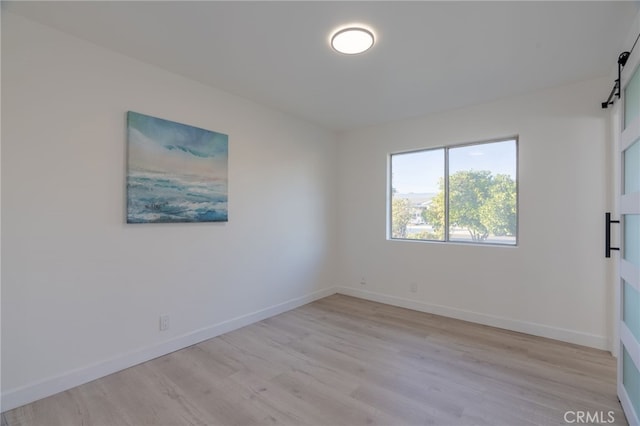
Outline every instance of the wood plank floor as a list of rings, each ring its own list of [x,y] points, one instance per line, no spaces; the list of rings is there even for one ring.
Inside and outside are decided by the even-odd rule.
[[[613,413],[615,424],[626,424],[615,390],[615,360],[606,352],[399,308],[340,295],[334,295],[277,316],[5,413],[5,420],[9,426],[46,425],[238,425],[565,425],[565,411],[581,411]]]

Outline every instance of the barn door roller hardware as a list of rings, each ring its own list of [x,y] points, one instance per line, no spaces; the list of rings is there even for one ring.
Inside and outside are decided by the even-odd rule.
[[[615,81],[612,89],[607,100],[601,104],[602,108],[605,109],[610,105],[614,104],[614,96],[619,99],[621,96],[621,69],[625,66],[629,56],[631,52],[622,52],[618,58],[618,77]]]
[[[621,220],[611,220],[611,212],[606,212],[605,215],[605,257],[610,259],[611,255],[611,251],[614,250],[618,251],[621,249],[618,247],[611,247],[611,224],[614,223],[619,224]]]
[[[634,43],[630,51],[626,51],[621,53],[618,58],[617,65],[618,63],[618,78],[614,81],[614,85],[606,101],[601,103],[602,108],[605,109],[610,105],[612,105],[615,101],[616,96],[619,100],[621,96],[621,72],[623,67],[625,66],[630,55],[633,51],[637,43],[640,38],[640,33]]]

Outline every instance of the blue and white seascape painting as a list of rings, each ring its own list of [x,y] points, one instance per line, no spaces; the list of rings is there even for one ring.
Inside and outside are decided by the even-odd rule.
[[[228,136],[223,134],[133,112],[127,112],[128,149],[127,202],[127,223],[216,222],[227,222],[228,215]]]

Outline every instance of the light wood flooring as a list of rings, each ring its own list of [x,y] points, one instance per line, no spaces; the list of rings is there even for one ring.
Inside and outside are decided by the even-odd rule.
[[[5,413],[8,426],[29,425],[64,426],[85,425],[384,425],[565,425],[564,412],[578,410],[607,413],[612,410],[617,424],[627,424],[615,394],[615,360],[606,352],[339,295],[334,295],[274,317]]]

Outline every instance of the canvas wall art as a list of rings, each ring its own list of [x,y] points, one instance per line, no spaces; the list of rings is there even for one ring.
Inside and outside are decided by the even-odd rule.
[[[228,218],[228,135],[129,111],[127,115],[128,156],[127,161],[127,223],[212,222],[226,222]]]

